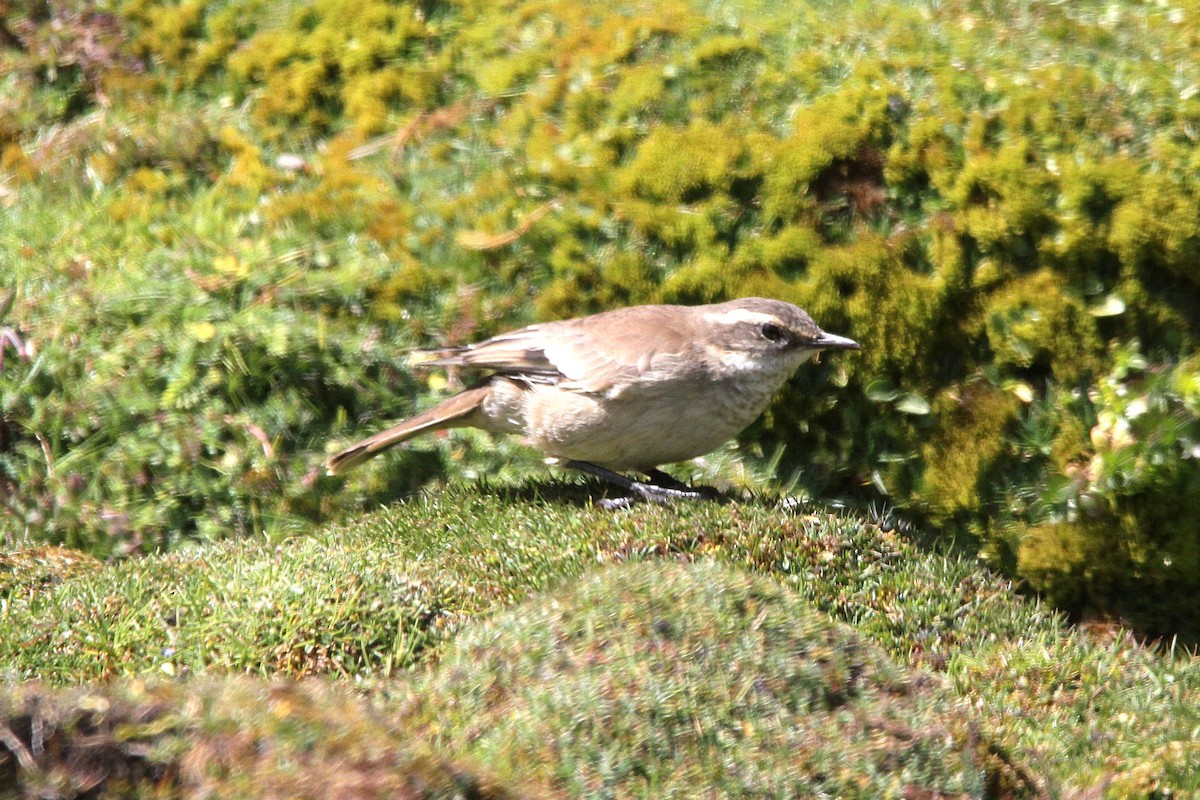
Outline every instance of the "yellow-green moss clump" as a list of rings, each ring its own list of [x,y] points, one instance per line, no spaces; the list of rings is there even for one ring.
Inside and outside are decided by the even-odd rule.
[[[986,306],[986,334],[994,366],[1009,375],[1032,374],[1053,374],[1057,380],[1073,386],[1085,381],[1099,372],[1103,350],[1095,319],[1078,296],[1073,296],[1063,279],[1048,270],[1040,270],[1008,282],[988,298]]]
[[[946,390],[933,403],[934,428],[928,433],[920,454],[925,468],[916,494],[929,509],[944,519],[952,519],[957,515],[966,515],[968,519],[980,517],[985,502],[994,495],[994,488],[988,484],[1001,479],[1011,429],[1017,418],[1020,402],[1012,395],[981,381]]]

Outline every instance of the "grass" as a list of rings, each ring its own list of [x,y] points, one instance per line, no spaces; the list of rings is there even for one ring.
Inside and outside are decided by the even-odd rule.
[[[690,786],[726,796],[757,784],[768,797],[822,790],[844,795],[863,780],[862,796],[899,796],[905,786],[979,796],[1052,796],[1107,785],[1114,796],[1168,796],[1199,790],[1200,663],[1185,653],[1145,647],[1118,630],[1080,630],[969,560],[919,546],[889,523],[818,506],[781,504],[773,498],[604,512],[587,502],[594,485],[527,484],[515,487],[454,487],[399,503],[354,522],[279,543],[254,540],[62,573],[25,581],[3,571],[0,662],[11,683],[33,681],[46,688],[14,687],[12,703],[34,691],[49,708],[78,709],[79,683],[104,679],[84,692],[105,697],[145,685],[169,707],[212,692],[242,692],[219,713],[255,727],[255,691],[220,687],[230,672],[280,677],[353,678],[366,705],[402,730],[396,741],[417,742],[449,763],[477,764],[508,787],[536,785],[551,794],[686,795]],[[314,690],[286,682],[284,694]]]
[[[0,642],[0,662],[17,667],[13,677],[74,681],[157,671],[192,672],[213,668],[296,675],[334,671],[355,675],[406,667],[462,619],[503,607],[599,564],[658,557],[716,557],[736,566],[776,575],[819,607],[859,626],[899,653],[920,641],[921,657],[942,663],[959,644],[999,633],[1015,635],[1049,611],[996,612],[982,624],[970,612],[1011,591],[1005,581],[980,578],[966,562],[941,556],[915,564],[899,534],[819,506],[780,512],[769,501],[680,508],[639,507],[623,516],[588,506],[586,490],[597,486],[530,485],[486,493],[460,489],[421,496],[355,522],[276,544],[264,538],[238,541],[150,559],[128,560],[81,578],[67,578],[51,592],[34,593],[0,585],[10,598],[6,614],[13,630],[26,632]],[[343,626],[358,638],[347,642],[338,634]]]

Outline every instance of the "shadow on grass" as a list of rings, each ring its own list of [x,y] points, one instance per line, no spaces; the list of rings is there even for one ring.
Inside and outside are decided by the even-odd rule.
[[[704,485],[680,484],[705,496],[700,499],[682,499],[661,503],[663,507],[713,504],[724,505],[738,503],[763,509],[773,509],[792,514],[818,514],[854,517],[876,526],[886,532],[897,531],[923,548],[945,552],[946,548],[935,536],[923,534],[921,528],[898,514],[895,509],[880,504],[850,501],[839,498],[817,498],[769,492],[726,490]],[[483,494],[503,502],[544,503],[581,508],[600,506],[606,501],[618,501],[627,497],[628,493],[599,479],[587,478],[576,480],[554,478],[525,480],[517,484],[493,484],[485,477],[470,485]],[[961,551],[974,553],[964,546]],[[633,504],[647,504],[639,499]]]
[[[505,502],[546,503],[582,508],[593,507],[603,508],[605,503],[619,503],[630,499],[628,492],[598,479],[588,478],[575,481],[568,479],[528,480],[516,485],[493,485],[485,479],[476,483],[480,492]],[[741,499],[708,486],[686,486],[690,490],[701,492],[705,497],[699,500],[683,499],[665,502],[664,506],[706,503],[727,504]],[[645,504],[645,500],[631,500],[630,505]],[[620,511],[621,507],[606,510]]]

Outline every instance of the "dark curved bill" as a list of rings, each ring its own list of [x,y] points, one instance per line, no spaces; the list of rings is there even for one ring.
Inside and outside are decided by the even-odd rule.
[[[854,350],[861,349],[861,345],[853,340],[848,338],[828,333],[822,333],[810,346],[821,349],[841,349]]]

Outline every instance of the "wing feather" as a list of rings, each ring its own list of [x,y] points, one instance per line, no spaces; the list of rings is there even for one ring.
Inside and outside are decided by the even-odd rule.
[[[476,344],[439,352],[440,357],[423,363],[435,366],[457,366],[487,370],[540,383],[552,383],[562,387],[592,393],[608,393],[619,387],[623,390],[635,387],[641,382],[654,380],[664,367],[677,366],[684,358],[694,322],[686,309],[666,306],[636,306],[581,318],[535,325],[500,335]]]

